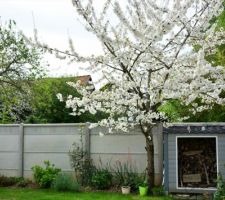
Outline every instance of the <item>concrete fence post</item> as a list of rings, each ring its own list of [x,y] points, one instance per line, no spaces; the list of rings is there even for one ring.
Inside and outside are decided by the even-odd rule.
[[[90,152],[91,154],[90,149],[90,142],[91,144],[90,137],[90,131],[91,131],[89,127],[90,125],[90,123],[86,123],[85,126],[85,148],[87,159],[90,159]]]
[[[18,169],[19,173],[19,177],[23,177],[24,175],[24,127],[22,123],[21,123],[19,127],[19,167]]]

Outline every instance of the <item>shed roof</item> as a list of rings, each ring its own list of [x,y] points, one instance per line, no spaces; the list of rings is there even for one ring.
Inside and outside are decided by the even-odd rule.
[[[180,123],[176,124],[170,124],[173,125],[167,128],[164,128],[163,132],[169,134],[206,134],[225,134],[225,123]]]

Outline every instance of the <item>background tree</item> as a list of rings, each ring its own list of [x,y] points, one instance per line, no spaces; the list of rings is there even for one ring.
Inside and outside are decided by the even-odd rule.
[[[75,77],[62,77],[58,78],[45,78],[35,81],[31,91],[32,95],[30,101],[31,109],[31,113],[27,116],[26,123],[73,123],[92,122],[96,122],[101,119],[104,115],[100,113],[96,115],[91,115],[88,111],[79,116],[74,116],[70,115],[73,109],[67,108],[65,102],[60,102],[57,98],[56,94],[61,93],[64,97],[68,97],[70,95],[75,96],[80,98],[82,96],[73,88],[68,86],[67,82],[76,82],[78,79]]]
[[[151,188],[154,184],[154,157],[153,128],[168,120],[164,112],[158,108],[171,99],[178,99],[182,104],[190,106],[189,110],[194,113],[209,109],[214,101],[219,104],[224,103],[224,99],[220,97],[220,93],[224,90],[225,86],[224,81],[225,77],[224,68],[219,66],[213,67],[205,58],[205,54],[212,52],[216,45],[220,45],[224,40],[224,31],[215,32],[215,26],[209,26],[209,20],[221,13],[222,9],[222,1],[218,0],[204,0],[167,1],[159,3],[147,0],[135,0],[123,1],[123,6],[117,0],[106,0],[102,10],[97,12],[93,4],[92,0],[72,0],[73,4],[80,15],[84,20],[86,29],[94,34],[101,42],[104,53],[101,55],[93,55],[89,57],[80,56],[76,51],[70,39],[70,51],[64,52],[72,61],[83,62],[89,63],[94,72],[99,71],[103,72],[104,76],[112,86],[109,90],[105,90],[90,92],[77,83],[70,83],[70,85],[75,87],[82,96],[73,98],[70,96],[66,102],[67,107],[72,107],[74,115],[79,115],[87,111],[95,115],[99,111],[109,114],[108,117],[98,122],[98,125],[109,127],[109,132],[119,129],[126,131],[138,124],[146,140],[147,162],[147,171],[148,183]],[[197,44],[201,46],[198,52],[193,51],[193,47]],[[45,45],[44,47],[50,51],[53,50]],[[64,53],[60,51],[55,51],[58,53]],[[116,20],[113,16],[118,16]],[[38,42],[38,45],[43,45]]]
[[[26,43],[24,37],[15,28],[15,21],[10,21],[4,25],[0,25],[0,108],[1,110],[0,115],[0,119],[3,123],[7,122],[20,121],[25,117],[26,110],[29,110],[29,106],[26,100],[27,95],[29,95],[29,86],[32,82],[32,80],[36,79],[42,76],[44,71],[40,64],[41,58],[40,54],[41,52],[35,47]]]
[[[30,94],[29,89],[27,86],[28,92],[28,93],[18,90],[15,88],[11,87],[7,87],[3,89],[5,90],[1,90],[0,99],[0,123],[4,123],[2,124],[9,123],[19,123],[23,122],[26,118],[31,112],[30,102],[29,99],[31,95]]]
[[[165,105],[161,106],[160,110],[164,111],[171,121],[176,122],[186,116],[189,116],[189,118],[184,120],[184,121],[191,122],[224,122],[225,120],[225,107],[224,105],[216,104],[212,104],[212,105],[211,109],[205,110],[201,112],[194,114],[193,113],[189,111],[190,106],[182,105],[182,103],[178,100],[169,100]],[[218,66],[220,65],[225,67],[225,43],[218,45],[214,53],[210,53],[205,56],[207,60],[208,61],[214,66]],[[216,29],[218,32],[221,28],[225,30],[225,3],[224,1],[223,8],[224,6],[223,11],[219,16],[215,17],[215,16],[210,20],[210,24],[212,25],[216,25]],[[222,92],[221,95],[224,99],[225,97],[225,92]]]
[[[222,65],[220,66],[225,66],[225,43],[218,45],[216,51],[214,53],[207,55],[206,59],[210,62],[215,66]],[[224,0],[223,7],[223,11],[219,16],[215,17],[211,21],[212,24],[216,24],[216,30],[219,31],[221,29],[225,29],[225,2]]]

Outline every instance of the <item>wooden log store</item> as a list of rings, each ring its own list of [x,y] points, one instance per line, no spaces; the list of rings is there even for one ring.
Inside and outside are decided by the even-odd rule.
[[[197,193],[214,192],[216,189],[216,183],[218,172],[225,178],[225,123],[183,123],[181,124],[174,124],[168,128],[164,128],[164,182],[165,190],[170,193]]]

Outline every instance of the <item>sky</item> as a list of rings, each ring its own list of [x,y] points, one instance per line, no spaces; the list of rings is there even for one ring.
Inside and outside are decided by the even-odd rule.
[[[90,55],[94,53],[101,53],[101,46],[97,39],[92,34],[87,32],[84,28],[81,21],[78,18],[76,11],[71,2],[71,0],[0,0],[0,9],[1,23],[5,23],[8,19],[16,20],[17,28],[23,31],[26,36],[32,37],[34,26],[38,31],[38,36],[40,40],[48,44],[52,47],[55,47],[61,49],[68,49],[68,35],[73,39],[76,50],[83,55]],[[48,76],[66,76],[85,75],[90,73],[79,69],[80,64],[76,63],[69,64],[65,61],[58,60],[52,55],[48,55],[44,57],[48,62],[50,66],[48,68],[49,71]],[[94,80],[96,75],[93,76]]]

